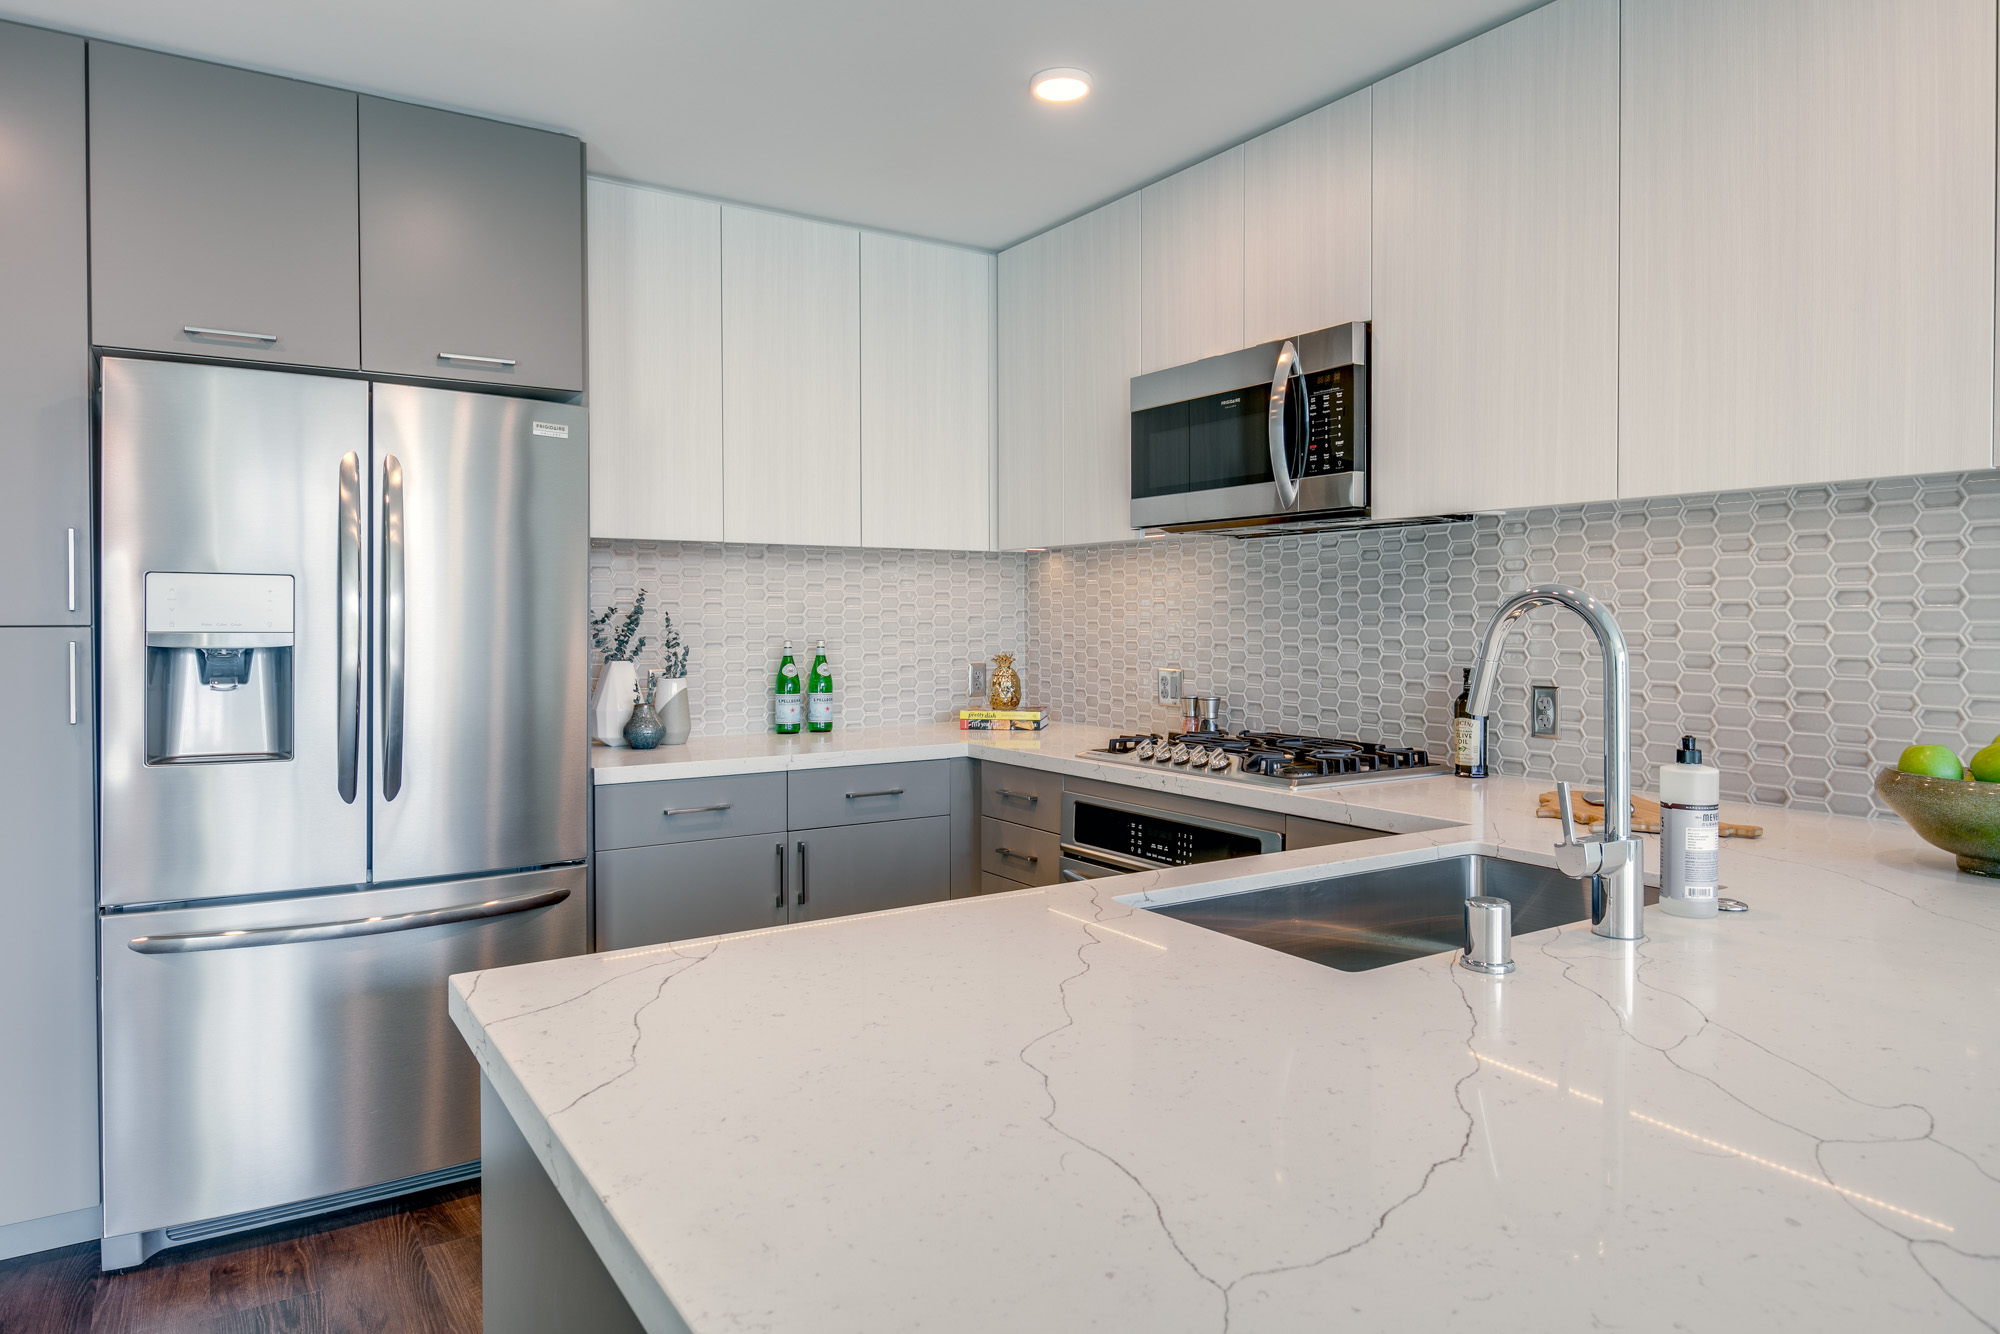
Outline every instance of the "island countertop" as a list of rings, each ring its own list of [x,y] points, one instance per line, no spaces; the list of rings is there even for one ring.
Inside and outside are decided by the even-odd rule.
[[[1515,938],[1516,974],[1497,980],[1458,969],[1449,953],[1350,975],[1144,911],[1143,904],[1479,850],[1548,865],[1553,823],[1533,817],[1536,782],[1423,779],[1351,787],[1338,798],[1349,819],[1417,833],[454,977],[450,1009],[493,1086],[637,1316],[651,1330],[891,1331],[1435,1329],[1466,1318],[1493,1329],[2000,1328],[2000,885],[1963,874],[1898,823],[1759,809],[1764,839],[1723,844],[1723,879],[1750,912],[1695,922],[1648,910],[1644,943],[1605,942],[1580,925]]]

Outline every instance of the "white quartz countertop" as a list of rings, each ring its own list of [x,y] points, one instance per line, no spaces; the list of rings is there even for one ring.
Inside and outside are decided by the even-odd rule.
[[[1264,1331],[1487,1329],[1996,1329],[2000,1313],[2000,884],[1964,875],[1899,824],[1755,809],[1763,840],[1723,843],[1723,880],[1750,912],[1695,922],[1648,910],[1645,943],[1615,944],[1576,926],[1517,937],[1512,977],[1476,977],[1446,954],[1350,975],[1144,911],[1148,898],[1189,898],[1197,881],[1241,888],[1479,849],[1546,863],[1555,823],[1532,817],[1537,782],[1426,779],[1351,787],[1327,801],[1357,821],[1423,833],[457,976],[450,1009],[484,1069],[646,1328],[658,1331]],[[1042,733],[1043,755],[1083,748]]]

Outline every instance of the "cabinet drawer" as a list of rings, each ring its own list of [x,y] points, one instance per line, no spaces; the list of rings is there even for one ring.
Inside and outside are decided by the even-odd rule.
[[[1035,886],[1056,884],[1060,877],[1060,836],[1056,833],[983,816],[981,826],[981,871]]]
[[[654,845],[782,831],[786,828],[785,775],[776,773],[707,778],[676,779],[637,784],[595,787],[595,845],[598,850]]]
[[[987,872],[982,872],[979,891],[981,895],[1009,892],[1032,887],[1021,882]]]
[[[782,834],[772,834],[613,850],[597,858],[595,894],[596,948],[614,950],[768,927],[784,922],[788,847]]]
[[[981,815],[1054,832],[1060,829],[1063,778],[1057,774],[987,761],[981,761]]]
[[[790,827],[794,830],[940,815],[949,812],[949,759],[898,764],[870,765],[790,773],[788,777],[787,804]]]

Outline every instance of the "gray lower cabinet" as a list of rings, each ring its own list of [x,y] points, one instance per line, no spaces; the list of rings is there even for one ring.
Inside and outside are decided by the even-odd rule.
[[[85,162],[85,43],[77,37],[0,22],[0,239],[0,307],[0,397],[8,406],[0,416],[0,471],[8,480],[0,492],[0,625],[79,625],[89,621],[90,496],[87,209]]]
[[[948,898],[951,892],[951,817],[939,816],[819,828],[795,833],[797,883],[793,893],[792,921],[808,921],[909,906]]]
[[[98,1108],[93,845],[91,639],[87,628],[0,628],[0,760],[0,844],[7,852],[0,892],[0,1070],[0,1143],[12,1147],[0,1156],[0,1259],[98,1236]]]
[[[789,900],[787,886],[791,847],[782,833],[691,841],[603,852],[598,855],[596,882],[597,906],[596,939],[599,950],[613,950],[785,924]]]
[[[362,366],[373,372],[578,391],[583,389],[584,293],[584,184],[582,144],[566,136],[373,97],[359,99],[360,250],[362,282]]]
[[[357,97],[353,92],[110,43],[90,45],[90,148],[91,340],[97,345],[300,365],[355,369],[360,352],[356,139]]]

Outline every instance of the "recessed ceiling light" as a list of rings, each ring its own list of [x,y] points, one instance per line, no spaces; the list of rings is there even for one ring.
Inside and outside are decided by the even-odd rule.
[[[1036,74],[1030,84],[1033,95],[1039,99],[1052,102],[1069,102],[1083,99],[1091,90],[1090,76],[1083,70],[1071,68],[1051,68]]]

